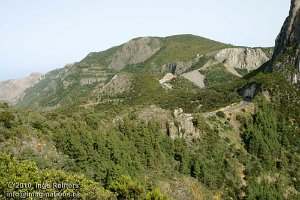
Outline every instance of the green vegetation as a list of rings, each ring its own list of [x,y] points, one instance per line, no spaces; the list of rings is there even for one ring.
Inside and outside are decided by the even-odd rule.
[[[89,54],[81,61],[73,64],[61,69],[55,70],[47,74],[44,79],[37,84],[32,88],[28,89],[22,101],[18,102],[17,107],[20,108],[43,109],[50,110],[60,106],[63,107],[73,105],[77,107],[85,102],[92,100],[93,102],[93,91],[100,85],[108,83],[115,74],[120,71],[108,68],[114,54],[122,47],[122,45],[100,52],[94,52]],[[161,48],[156,54],[144,62],[133,65],[126,65],[121,71],[129,72],[133,74],[146,73],[158,75],[162,71],[161,67],[165,64],[169,64],[178,61],[190,61],[200,56],[199,60],[200,61],[191,67],[197,69],[204,65],[207,59],[206,54],[231,46],[197,36],[191,35],[180,35],[163,38],[157,38],[160,42]]]
[[[257,106],[256,112],[252,114],[245,111],[240,113],[237,118],[240,122],[241,144],[235,143],[232,137],[227,138],[225,133],[235,131],[229,123],[223,123],[224,113],[219,112],[220,119],[213,119],[196,118],[193,122],[201,133],[201,138],[188,141],[181,139],[172,140],[162,130],[162,124],[155,121],[147,123],[141,120],[133,113],[107,127],[107,121],[114,116],[101,116],[97,111],[85,110],[62,114],[56,112],[18,111],[3,104],[1,108],[0,129],[1,133],[0,146],[4,158],[18,167],[33,166],[30,170],[25,167],[32,175],[28,182],[36,182],[45,176],[47,181],[52,175],[60,180],[84,181],[83,185],[88,184],[80,193],[87,196],[102,195],[106,198],[127,199],[166,199],[165,190],[158,190],[160,181],[170,181],[174,176],[178,178],[187,177],[193,178],[198,181],[203,199],[221,194],[221,198],[228,198],[239,199],[242,193],[246,193],[246,199],[282,199],[286,189],[290,187],[300,190],[299,154],[299,121],[300,111],[298,107],[299,99],[299,92],[278,74],[259,74],[250,80],[262,84],[263,89],[268,89],[272,97],[272,102],[264,100],[260,95],[254,102]],[[137,77],[131,106],[155,103],[160,103],[159,95],[171,94],[158,86],[155,75],[145,74]],[[200,90],[181,79],[173,79],[172,84],[177,84],[176,91],[184,91],[187,87],[197,95],[202,94],[205,90]],[[210,100],[217,95],[222,99],[229,95],[212,89],[208,89],[206,98]],[[10,173],[2,184],[2,196],[7,190],[5,184],[12,179]],[[225,85],[227,89],[236,87],[240,81]],[[290,199],[297,198],[298,192],[290,192]],[[171,104],[176,105],[176,99],[174,95],[169,100]],[[246,176],[247,186],[243,185],[242,175]],[[159,94],[150,98],[147,94]],[[93,185],[93,190],[89,189],[89,185]],[[13,153],[15,158],[8,156]],[[142,93],[146,97],[139,97]],[[125,105],[130,106],[125,100]],[[23,179],[21,175],[18,180]]]
[[[250,72],[246,69],[242,69],[236,68],[238,69],[234,69],[241,75],[244,76],[248,74]]]
[[[109,191],[104,189],[100,184],[87,178],[83,175],[75,174],[68,173],[60,170],[39,170],[34,162],[27,161],[23,161],[19,162],[15,158],[10,156],[6,154],[0,153],[0,174],[1,178],[0,183],[0,195],[1,199],[10,199],[8,195],[13,193],[34,193],[39,196],[36,198],[40,198],[42,193],[55,193],[68,194],[72,197],[73,194],[78,195],[83,199],[115,199],[113,193]],[[63,183],[74,184],[71,188],[55,188],[54,184],[58,185]],[[50,187],[47,189],[43,188],[36,185],[38,184],[44,184]],[[8,185],[12,185],[9,188]],[[65,199],[63,198],[57,198],[60,199]]]
[[[228,170],[224,162],[224,153],[230,151],[224,141],[215,134],[208,126],[203,130],[206,135],[203,140],[195,141],[193,145],[199,149],[189,146],[183,139],[171,140],[166,134],[161,132],[161,125],[153,121],[147,124],[133,116],[129,118],[125,118],[123,122],[116,124],[108,129],[104,129],[99,122],[92,120],[95,114],[74,113],[69,117],[55,113],[41,113],[30,111],[16,111],[11,108],[4,108],[3,112],[8,116],[12,116],[9,127],[1,126],[1,151],[10,154],[14,153],[15,157],[22,162],[28,163],[20,160],[30,160],[32,164],[43,170],[36,170],[40,174],[29,176],[36,178],[27,180],[31,182],[41,180],[50,169],[61,176],[54,176],[61,180],[77,180],[71,173],[85,174],[86,179],[93,180],[91,184],[99,184],[99,188],[105,194],[115,193],[118,199],[131,198],[137,199],[141,197],[148,199],[156,195],[160,199],[165,199],[164,195],[160,194],[156,188],[159,181],[168,180],[172,177],[190,176],[199,179],[203,185],[213,191],[219,190],[225,187],[229,189],[229,180],[234,180],[234,171]],[[22,142],[29,145],[25,150],[20,143]],[[210,155],[213,148],[215,153],[213,160]],[[2,191],[6,192],[5,183],[2,187]],[[215,170],[215,175],[210,174],[211,169]],[[228,181],[223,180],[225,174],[227,174]],[[16,180],[8,177],[7,181]],[[20,149],[14,149],[15,145]],[[69,171],[70,175],[63,171]],[[81,190],[83,194],[89,195]]]
[[[132,199],[136,200],[197,199],[299,199],[300,189],[300,148],[300,98],[299,89],[288,83],[284,77],[277,73],[262,74],[264,67],[249,74],[243,79],[231,74],[220,64],[201,71],[206,77],[205,83],[208,87],[201,89],[182,77],[177,77],[169,81],[173,89],[164,89],[159,82],[162,77],[157,67],[177,60],[186,61],[207,53],[226,47],[227,45],[191,35],[180,35],[160,39],[162,47],[156,55],[143,63],[127,66],[121,70],[131,74],[132,84],[125,93],[95,97],[95,89],[108,83],[117,72],[107,68],[110,56],[120,47],[116,47],[103,52],[90,54],[82,61],[71,66],[51,72],[38,84],[29,90],[23,101],[19,102],[18,107],[29,107],[33,110],[12,108],[5,104],[0,104],[0,199],[4,198],[7,192],[21,192],[25,190],[7,187],[8,182],[23,182],[27,183],[65,181],[80,184],[80,188],[60,191],[82,193],[81,199]],[[249,107],[228,114],[220,111],[214,117],[204,118],[203,112],[216,110],[242,100],[235,91],[248,83],[261,84],[262,90],[270,92],[270,99],[259,94]],[[196,136],[189,139],[178,138],[172,139],[167,135],[170,131],[170,123],[174,123],[175,130],[180,126],[172,114],[175,108],[183,108],[185,113],[192,113],[192,122],[197,131]],[[140,117],[140,112],[152,105],[165,112],[168,119],[162,120],[159,115],[148,121]],[[201,69],[208,59],[204,55],[191,69]],[[53,111],[41,111],[34,108],[40,108]],[[99,78],[102,80],[93,82],[93,78]]]
[[[236,92],[236,88],[243,86],[246,81],[236,78],[232,78],[233,81],[226,84],[216,84],[209,88],[200,89],[192,83],[181,77],[176,78],[171,80],[172,90],[164,90],[160,85],[158,81],[159,80],[159,76],[147,73],[143,73],[137,75],[133,82],[133,86],[131,90],[122,94],[118,95],[118,99],[122,99],[122,102],[113,105],[119,107],[119,109],[125,108],[126,110],[128,106],[143,105],[150,105],[154,104],[164,109],[173,111],[177,107],[183,108],[184,111],[189,113],[202,112],[210,110],[214,110],[241,100],[241,99]],[[112,104],[103,104],[96,107],[100,110],[105,110],[109,107],[112,107]]]
[[[170,83],[175,91],[181,91],[179,90],[190,92],[197,92],[195,91],[199,90],[198,86],[197,86],[193,83],[189,81],[181,76],[177,77],[171,80]]]
[[[219,110],[216,114],[218,117],[225,118],[226,116],[224,112],[220,111]]]
[[[83,68],[77,63],[69,69],[59,69],[51,72],[46,75],[46,77],[33,87],[28,89],[28,90],[22,101],[18,102],[16,107],[21,108],[25,107],[35,109],[53,109],[60,106],[62,107],[71,105],[79,105],[88,100],[91,95],[92,97],[93,91],[98,84],[104,84],[111,80],[115,73],[111,70],[106,69],[92,68],[92,69],[87,66]],[[89,81],[94,79],[96,80],[100,79],[100,81],[90,82]],[[86,70],[86,73],[82,73],[82,70]],[[85,81],[89,83],[84,83],[84,81]]]
[[[187,72],[189,71],[198,70],[196,69],[201,69],[207,62],[208,61],[211,59],[213,59],[209,57],[205,55],[205,56],[200,57],[198,62],[191,67],[191,68],[187,70]]]
[[[172,36],[164,38],[161,38],[162,47],[158,53],[154,57],[147,60],[146,65],[155,66],[159,66],[176,61],[187,61],[197,57],[197,55],[202,55],[225,48],[229,47],[230,45],[223,44],[218,42],[201,37],[192,35],[178,35],[176,36]]]
[[[109,63],[109,58],[122,46],[118,46],[111,48],[107,50],[99,52],[93,52],[87,55],[83,60],[78,63],[79,66],[90,66],[102,68],[106,68],[107,67]]]
[[[220,64],[212,66],[211,67],[205,70],[201,70],[201,73],[206,76],[204,81],[206,86],[212,87],[215,86],[223,84],[230,84],[230,83],[238,80],[239,78],[236,76],[227,71],[225,67],[223,65]]]
[[[257,111],[253,116],[238,119],[242,122],[242,135],[245,148],[252,157],[251,160],[247,160],[247,173],[250,184],[247,189],[247,194],[251,200],[259,198],[266,199],[285,199],[281,194],[285,194],[287,186],[295,188],[298,192],[289,194],[289,199],[299,199],[300,173],[297,166],[299,165],[299,149],[300,139],[299,141],[300,110],[298,104],[300,99],[300,95],[298,90],[288,83],[282,75],[278,73],[270,74],[259,74],[253,78],[257,82],[262,83],[263,87],[271,92],[272,102],[265,100],[261,97],[255,100],[257,107]],[[257,185],[258,179],[262,181]]]

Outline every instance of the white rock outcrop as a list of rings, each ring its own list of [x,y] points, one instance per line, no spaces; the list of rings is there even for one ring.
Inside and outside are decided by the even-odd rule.
[[[228,48],[220,51],[215,55],[215,59],[219,62],[232,68],[237,69],[246,69],[249,71],[257,69],[259,67],[266,62],[270,60],[270,58],[259,48]]]
[[[174,116],[176,124],[177,131],[170,134],[171,139],[180,138],[190,139],[195,138],[199,138],[200,134],[198,130],[194,127],[193,122],[192,123],[193,118],[192,114],[184,113],[182,108],[179,108],[174,110]]]

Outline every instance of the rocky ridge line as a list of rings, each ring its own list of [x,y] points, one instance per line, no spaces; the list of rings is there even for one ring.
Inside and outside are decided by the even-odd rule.
[[[279,71],[283,70],[285,75],[288,80],[295,84],[300,84],[300,0],[292,0],[289,15],[286,19],[280,32],[277,38],[271,65],[267,69],[267,71]],[[294,69],[288,69],[290,64]]]

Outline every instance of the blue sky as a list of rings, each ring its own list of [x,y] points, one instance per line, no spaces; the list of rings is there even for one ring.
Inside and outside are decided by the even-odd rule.
[[[226,43],[243,46],[274,46],[275,39],[289,11],[290,0],[218,0],[212,1],[200,0],[92,0],[0,0],[0,80],[23,77],[28,75],[32,72],[47,72],[53,69],[62,67],[66,64],[78,61],[93,51],[101,51],[116,45],[124,43],[132,38],[144,36],[166,36],[180,34],[195,34]]]

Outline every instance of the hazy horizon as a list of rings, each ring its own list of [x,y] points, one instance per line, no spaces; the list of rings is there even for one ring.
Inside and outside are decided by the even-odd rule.
[[[256,0],[244,2],[234,0],[209,2],[201,0],[188,0],[183,3],[178,0],[169,1],[147,0],[143,2],[136,0],[130,0],[125,2],[114,0],[109,1],[83,0],[42,1],[36,0],[20,1],[2,0],[0,4],[0,24],[2,28],[0,35],[0,70],[0,80],[14,79],[27,76],[32,72],[45,73],[54,69],[64,67],[65,64],[79,61],[90,52],[96,52],[105,50],[113,46],[119,45],[137,37],[152,36],[162,37],[183,34],[193,34],[221,42],[239,46],[260,47],[273,47],[275,39],[288,13],[290,5],[290,0],[268,0],[262,1]]]

